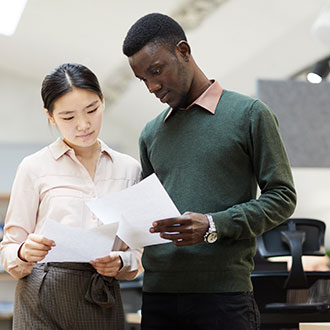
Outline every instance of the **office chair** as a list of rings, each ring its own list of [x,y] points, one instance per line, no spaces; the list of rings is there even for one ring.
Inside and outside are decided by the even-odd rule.
[[[309,288],[318,280],[330,280],[330,270],[325,272],[317,271],[304,271],[302,263],[302,255],[319,256],[325,255],[324,239],[325,229],[325,224],[321,220],[302,218],[291,218],[275,228],[265,233],[257,239],[258,251],[255,261],[256,265],[255,271],[251,275],[252,282],[254,287],[255,298],[259,308],[261,316],[261,329],[299,328],[299,322],[330,322],[330,297],[326,297],[325,301],[296,303],[287,301],[289,294],[292,290],[296,290],[307,293]],[[283,269],[283,263],[273,263],[272,267],[266,267],[262,265],[268,263],[265,258],[279,256],[292,256],[292,265],[290,271]]]

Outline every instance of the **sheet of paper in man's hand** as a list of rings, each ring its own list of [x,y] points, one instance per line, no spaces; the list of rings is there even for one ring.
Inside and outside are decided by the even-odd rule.
[[[43,235],[47,238],[55,241],[56,246],[51,249],[47,255],[41,262],[88,262],[98,257],[104,257],[110,254],[118,228],[118,222],[105,225],[92,229],[84,229],[73,227],[59,223],[53,220],[47,219],[45,222],[44,231]]]
[[[155,174],[152,174],[137,184],[118,192],[113,193],[96,200],[91,200],[86,202],[91,211],[104,223],[109,223],[112,221],[120,221],[119,227],[117,235],[131,248],[140,248],[145,246],[172,242],[171,241],[160,238],[159,233],[150,233],[149,229],[152,225],[153,221],[167,218],[180,216],[179,212],[171,199]]]

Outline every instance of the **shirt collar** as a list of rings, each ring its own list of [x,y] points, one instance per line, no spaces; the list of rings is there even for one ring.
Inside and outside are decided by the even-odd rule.
[[[192,106],[197,105],[205,109],[210,112],[210,113],[215,114],[217,105],[221,96],[223,90],[219,83],[216,81],[212,80],[212,84],[192,103],[186,108],[180,110],[187,110],[191,108]],[[173,113],[173,108],[170,108],[170,109],[164,120],[164,122],[166,121],[169,116]]]
[[[52,143],[49,147],[52,154],[55,160],[57,160],[66,153],[73,149],[64,142],[62,138],[59,137],[57,140]],[[105,144],[102,140],[98,139],[100,143],[100,150],[101,154],[104,153],[108,154],[111,160],[112,160],[111,153],[112,153],[112,149]]]

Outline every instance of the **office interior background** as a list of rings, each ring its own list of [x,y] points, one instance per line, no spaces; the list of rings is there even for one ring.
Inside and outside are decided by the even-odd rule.
[[[144,83],[135,78],[121,49],[123,40],[129,27],[142,15],[153,12],[160,12],[171,15],[184,26],[195,60],[210,79],[217,79],[223,87],[255,97],[260,97],[267,103],[273,103],[270,99],[258,94],[258,87],[264,81],[290,82],[284,88],[284,95],[273,94],[271,85],[267,95],[278,100],[290,99],[290,106],[286,108],[280,104],[274,111],[279,116],[280,128],[287,126],[289,131],[294,131],[298,120],[306,121],[300,134],[311,141],[310,152],[319,148],[318,141],[323,141],[320,157],[306,152],[307,143],[299,143],[299,137],[295,141],[294,147],[308,160],[296,162],[297,154],[289,155],[293,168],[298,195],[298,205],[294,216],[318,218],[330,223],[330,205],[328,197],[330,193],[330,136],[327,132],[330,115],[330,102],[326,104],[319,123],[324,127],[315,127],[311,121],[316,117],[318,108],[311,104],[310,108],[298,110],[309,100],[309,87],[313,92],[313,96],[330,98],[328,77],[317,86],[307,82],[306,75],[318,61],[330,56],[330,0],[324,0],[158,0],[124,1],[100,0],[57,0],[19,0],[25,5],[15,31],[10,35],[0,34],[0,143],[1,163],[0,194],[9,194],[17,166],[24,156],[35,151],[53,141],[58,135],[57,130],[49,126],[43,110],[40,94],[41,82],[45,75],[59,64],[66,62],[82,63],[94,71],[99,78],[106,99],[106,107],[101,138],[111,146],[138,159],[138,135],[145,124],[166,107],[145,89]],[[9,15],[5,12],[15,1],[2,1],[0,11],[1,22]],[[307,91],[299,94],[294,90],[296,81],[302,82]],[[295,117],[289,115],[294,105],[299,105]],[[330,249],[330,234],[327,230],[326,245]],[[285,139],[287,148],[291,148],[292,139]],[[325,134],[317,137],[320,131]]]
[[[325,71],[323,80],[318,84],[309,82],[306,75],[324,58],[329,68],[330,44],[330,0],[141,0],[137,1],[91,0],[21,0],[23,10],[15,30],[0,33],[0,141],[1,169],[0,173],[1,219],[3,223],[6,205],[17,166],[23,157],[52,142],[58,135],[57,131],[48,124],[43,108],[40,95],[41,82],[46,74],[61,63],[68,62],[82,63],[94,71],[99,78],[106,102],[101,139],[115,149],[129,154],[138,159],[138,137],[144,125],[165,108],[130,71],[127,59],[122,53],[122,43],[128,29],[139,17],[152,12],[159,12],[171,15],[181,23],[185,29],[195,60],[210,79],[217,79],[223,88],[260,98],[272,107],[277,116],[292,166],[298,195],[298,204],[293,216],[321,219],[327,224],[326,248],[330,250],[330,84]],[[6,10],[16,1],[10,0],[0,0],[0,27],[8,16]]]

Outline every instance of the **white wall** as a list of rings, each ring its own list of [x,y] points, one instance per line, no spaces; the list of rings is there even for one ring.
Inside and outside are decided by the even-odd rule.
[[[47,124],[47,119],[43,112],[43,110],[40,93],[40,83],[24,77],[3,71],[0,71],[0,142],[21,143],[41,143],[51,141],[53,138]]]

